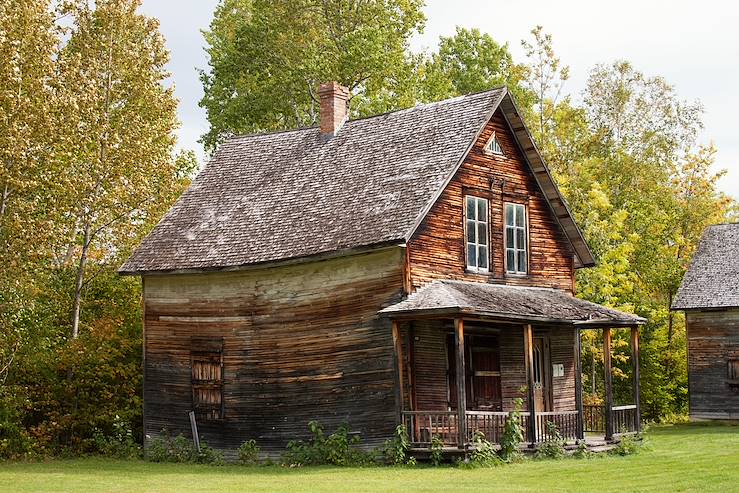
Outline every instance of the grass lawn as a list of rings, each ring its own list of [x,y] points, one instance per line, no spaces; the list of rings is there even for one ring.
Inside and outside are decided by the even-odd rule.
[[[703,425],[656,426],[650,430],[646,447],[640,454],[626,457],[602,456],[584,460],[532,461],[490,469],[459,469],[452,467],[433,468],[420,466],[415,468],[350,468],[318,467],[289,469],[276,466],[260,467],[160,464],[92,458],[31,463],[0,463],[0,492],[62,491],[77,492],[176,492],[189,491],[310,492],[449,491],[530,491],[545,492],[568,491],[626,492],[647,491],[717,491],[726,492],[739,491],[739,426]]]

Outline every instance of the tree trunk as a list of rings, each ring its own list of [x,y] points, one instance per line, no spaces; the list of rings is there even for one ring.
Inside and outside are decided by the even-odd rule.
[[[84,282],[85,271],[90,243],[90,224],[88,223],[84,226],[83,244],[78,263],[73,304],[72,325],[72,338],[75,339],[79,336],[79,327],[81,307],[81,295]]]
[[[0,217],[4,215],[7,205],[7,200],[10,194],[10,192],[9,185],[6,183],[3,188],[3,191],[0,204]]]

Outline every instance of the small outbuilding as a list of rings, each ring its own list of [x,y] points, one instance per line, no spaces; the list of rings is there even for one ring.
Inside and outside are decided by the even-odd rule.
[[[739,224],[721,224],[706,228],[696,253],[673,302],[672,309],[685,311],[688,346],[688,366],[690,415],[692,419],[739,419]]]

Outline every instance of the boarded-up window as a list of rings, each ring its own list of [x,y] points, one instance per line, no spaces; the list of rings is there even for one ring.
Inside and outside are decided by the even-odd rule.
[[[191,343],[192,394],[193,408],[198,419],[205,420],[221,420],[223,416],[223,339],[194,339]]]
[[[739,359],[728,360],[728,379],[734,383],[739,384]]]

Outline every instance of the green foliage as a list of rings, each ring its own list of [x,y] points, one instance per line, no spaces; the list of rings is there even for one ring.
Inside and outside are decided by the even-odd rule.
[[[577,459],[587,459],[592,457],[595,454],[589,450],[585,441],[580,441],[577,446],[576,450],[573,452],[572,456]]]
[[[459,466],[465,468],[484,468],[495,467],[504,463],[503,459],[496,453],[495,445],[487,440],[482,432],[476,431],[473,435],[472,439],[473,451],[470,453],[468,461],[459,463]]]
[[[284,464],[294,466],[318,465],[354,466],[371,464],[375,461],[373,454],[362,451],[357,447],[361,441],[358,435],[350,435],[348,424],[341,424],[336,431],[326,438],[322,425],[316,421],[310,421],[308,425],[312,438],[306,442],[301,440],[290,441],[287,445],[287,449],[282,459]]]
[[[510,412],[506,419],[500,445],[501,445],[499,454],[501,459],[506,462],[514,462],[521,458],[520,446],[523,441],[524,435],[521,419],[521,410],[523,403],[522,398],[516,398],[514,402],[514,410]]]
[[[407,49],[410,36],[422,29],[425,20],[421,0],[386,0],[379,2],[355,2],[344,0],[222,0],[217,7],[209,30],[205,32],[210,70],[201,72],[205,95],[199,104],[206,109],[211,128],[202,140],[210,151],[229,134],[307,126],[316,122],[318,111],[316,90],[319,83],[335,80],[350,88],[352,95],[352,114],[364,115],[412,105],[414,100],[406,95],[410,86],[405,81],[413,75],[413,58]]]
[[[237,450],[239,459],[240,462],[245,465],[250,465],[258,463],[260,448],[256,443],[256,442],[253,438],[242,443]]]
[[[538,459],[559,459],[565,456],[565,442],[555,424],[549,421],[546,422],[547,434],[547,440],[540,444],[537,449],[535,457]]]
[[[116,415],[113,425],[113,435],[107,436],[99,430],[93,431],[93,439],[97,451],[106,456],[120,458],[133,458],[141,456],[141,448],[134,438],[133,432],[128,423]]]
[[[637,454],[641,451],[642,445],[641,439],[635,435],[622,435],[616,447],[610,450],[608,454],[622,456],[633,455]]]
[[[393,465],[402,465],[407,464],[414,465],[415,461],[407,455],[410,445],[408,434],[404,425],[401,424],[396,427],[393,439],[385,442],[382,449],[382,455],[386,463]]]
[[[147,461],[161,463],[165,462],[172,463],[193,463],[217,465],[222,465],[225,463],[222,454],[216,450],[211,448],[201,439],[199,453],[192,441],[180,434],[173,438],[166,430],[162,430],[160,436],[150,439],[145,450],[144,456]]]
[[[443,458],[443,440],[437,436],[433,436],[431,440],[430,451],[430,458],[432,465],[437,466],[441,465]]]

